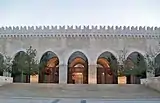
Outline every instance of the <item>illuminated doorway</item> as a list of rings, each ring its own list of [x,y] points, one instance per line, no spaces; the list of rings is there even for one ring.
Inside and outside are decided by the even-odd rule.
[[[46,52],[42,57],[40,62],[40,66],[39,81],[41,83],[59,83],[59,60],[56,54],[50,51]]]
[[[70,57],[68,61],[68,76],[67,83],[72,84],[87,84],[88,82],[88,62],[87,58],[82,52],[78,51],[77,51],[73,53]]]
[[[115,57],[109,52],[105,52],[103,53],[98,57],[97,62],[97,84],[116,84],[118,83],[117,76],[118,76],[117,73],[117,61]]]

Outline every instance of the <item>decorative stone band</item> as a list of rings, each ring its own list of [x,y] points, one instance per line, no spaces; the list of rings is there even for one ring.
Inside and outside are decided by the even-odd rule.
[[[20,27],[16,26],[18,27],[1,27],[0,30],[0,38],[18,37],[59,37],[57,38],[66,37],[70,38],[75,37],[81,37],[88,38],[86,37],[93,38],[105,38],[109,37],[126,38],[160,38],[160,27],[139,27],[135,26],[137,27],[131,26],[133,27],[127,26],[129,27],[123,26],[125,27],[119,26],[120,27],[116,26],[95,26],[57,26],[28,26]]]

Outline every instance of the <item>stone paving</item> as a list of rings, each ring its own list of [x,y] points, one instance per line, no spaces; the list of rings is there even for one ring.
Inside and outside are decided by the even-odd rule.
[[[147,88],[142,85],[118,85],[114,84],[104,85],[64,85],[44,84],[11,84],[9,85],[5,85],[1,87],[0,88],[0,103],[22,103],[20,102],[27,103],[121,103],[123,100],[123,103],[150,103],[159,103],[160,99],[160,93],[156,91]]]
[[[160,101],[160,99],[151,99],[153,100],[149,99],[151,100],[146,99],[148,100],[144,99],[110,99],[112,100],[106,99],[83,99],[67,98],[54,98],[46,99],[38,98],[40,99],[27,98],[23,99],[25,98],[21,99],[23,98],[15,98],[17,99],[13,98],[15,99],[11,98],[9,99],[1,98],[0,101],[0,103],[159,103]]]

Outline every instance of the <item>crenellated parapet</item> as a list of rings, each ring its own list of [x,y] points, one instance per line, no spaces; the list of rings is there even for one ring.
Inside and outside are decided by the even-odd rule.
[[[20,27],[16,26],[18,27],[1,27],[0,30],[0,37],[33,37],[31,36],[38,37],[124,37],[145,38],[143,37],[150,38],[160,38],[160,27],[146,27],[138,26],[134,27],[134,26],[114,26],[116,27],[112,26],[28,26]]]

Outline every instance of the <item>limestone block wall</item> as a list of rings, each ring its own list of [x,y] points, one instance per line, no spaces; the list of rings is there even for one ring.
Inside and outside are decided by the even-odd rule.
[[[3,55],[5,53],[13,56],[19,51],[24,50],[29,46],[31,45],[38,50],[38,54],[37,58],[40,59],[42,54],[46,51],[51,50],[55,52],[61,59],[61,55],[64,59],[61,61],[65,62],[69,55],[73,52],[77,50],[80,50],[86,54],[91,64],[95,64],[96,59],[94,59],[103,52],[106,51],[110,51],[115,56],[118,58],[119,53],[118,52],[124,48],[126,48],[128,52],[127,51],[127,55],[128,55],[132,52],[136,51],[144,55],[147,48],[147,47],[151,46],[154,48],[159,44],[160,32],[160,28],[156,27],[138,27],[114,26],[116,27],[110,26],[106,27],[106,26],[61,26],[34,26],[28,27],[24,26],[26,27],[1,27],[0,30],[0,51]]]
[[[13,78],[11,77],[0,76],[0,86],[11,83],[13,83]]]
[[[4,55],[6,54],[14,58],[15,54],[20,51],[26,51],[24,50],[30,46],[33,46],[37,51],[37,60],[39,60],[46,51],[51,51],[55,53],[58,57],[60,62],[59,61],[61,67],[60,71],[67,72],[67,69],[62,69],[67,67],[68,60],[72,53],[76,51],[80,51],[85,54],[88,59],[89,67],[89,73],[90,81],[96,82],[95,77],[96,79],[96,65],[98,56],[104,52],[107,51],[111,52],[117,59],[119,62],[119,59],[120,51],[124,49],[124,48],[127,50],[126,57],[133,52],[138,52],[144,56],[149,47],[153,47],[151,48],[156,49],[160,42],[160,28],[156,27],[130,27],[114,26],[116,27],[110,26],[75,26],[40,26],[34,26],[28,27],[24,26],[26,27],[1,27],[0,30],[0,53]],[[66,77],[66,73],[59,74],[65,77],[59,77],[61,78],[63,82]]]
[[[152,77],[144,79],[141,80],[141,84],[145,85],[145,86],[158,91],[160,92],[160,76],[158,77]]]

